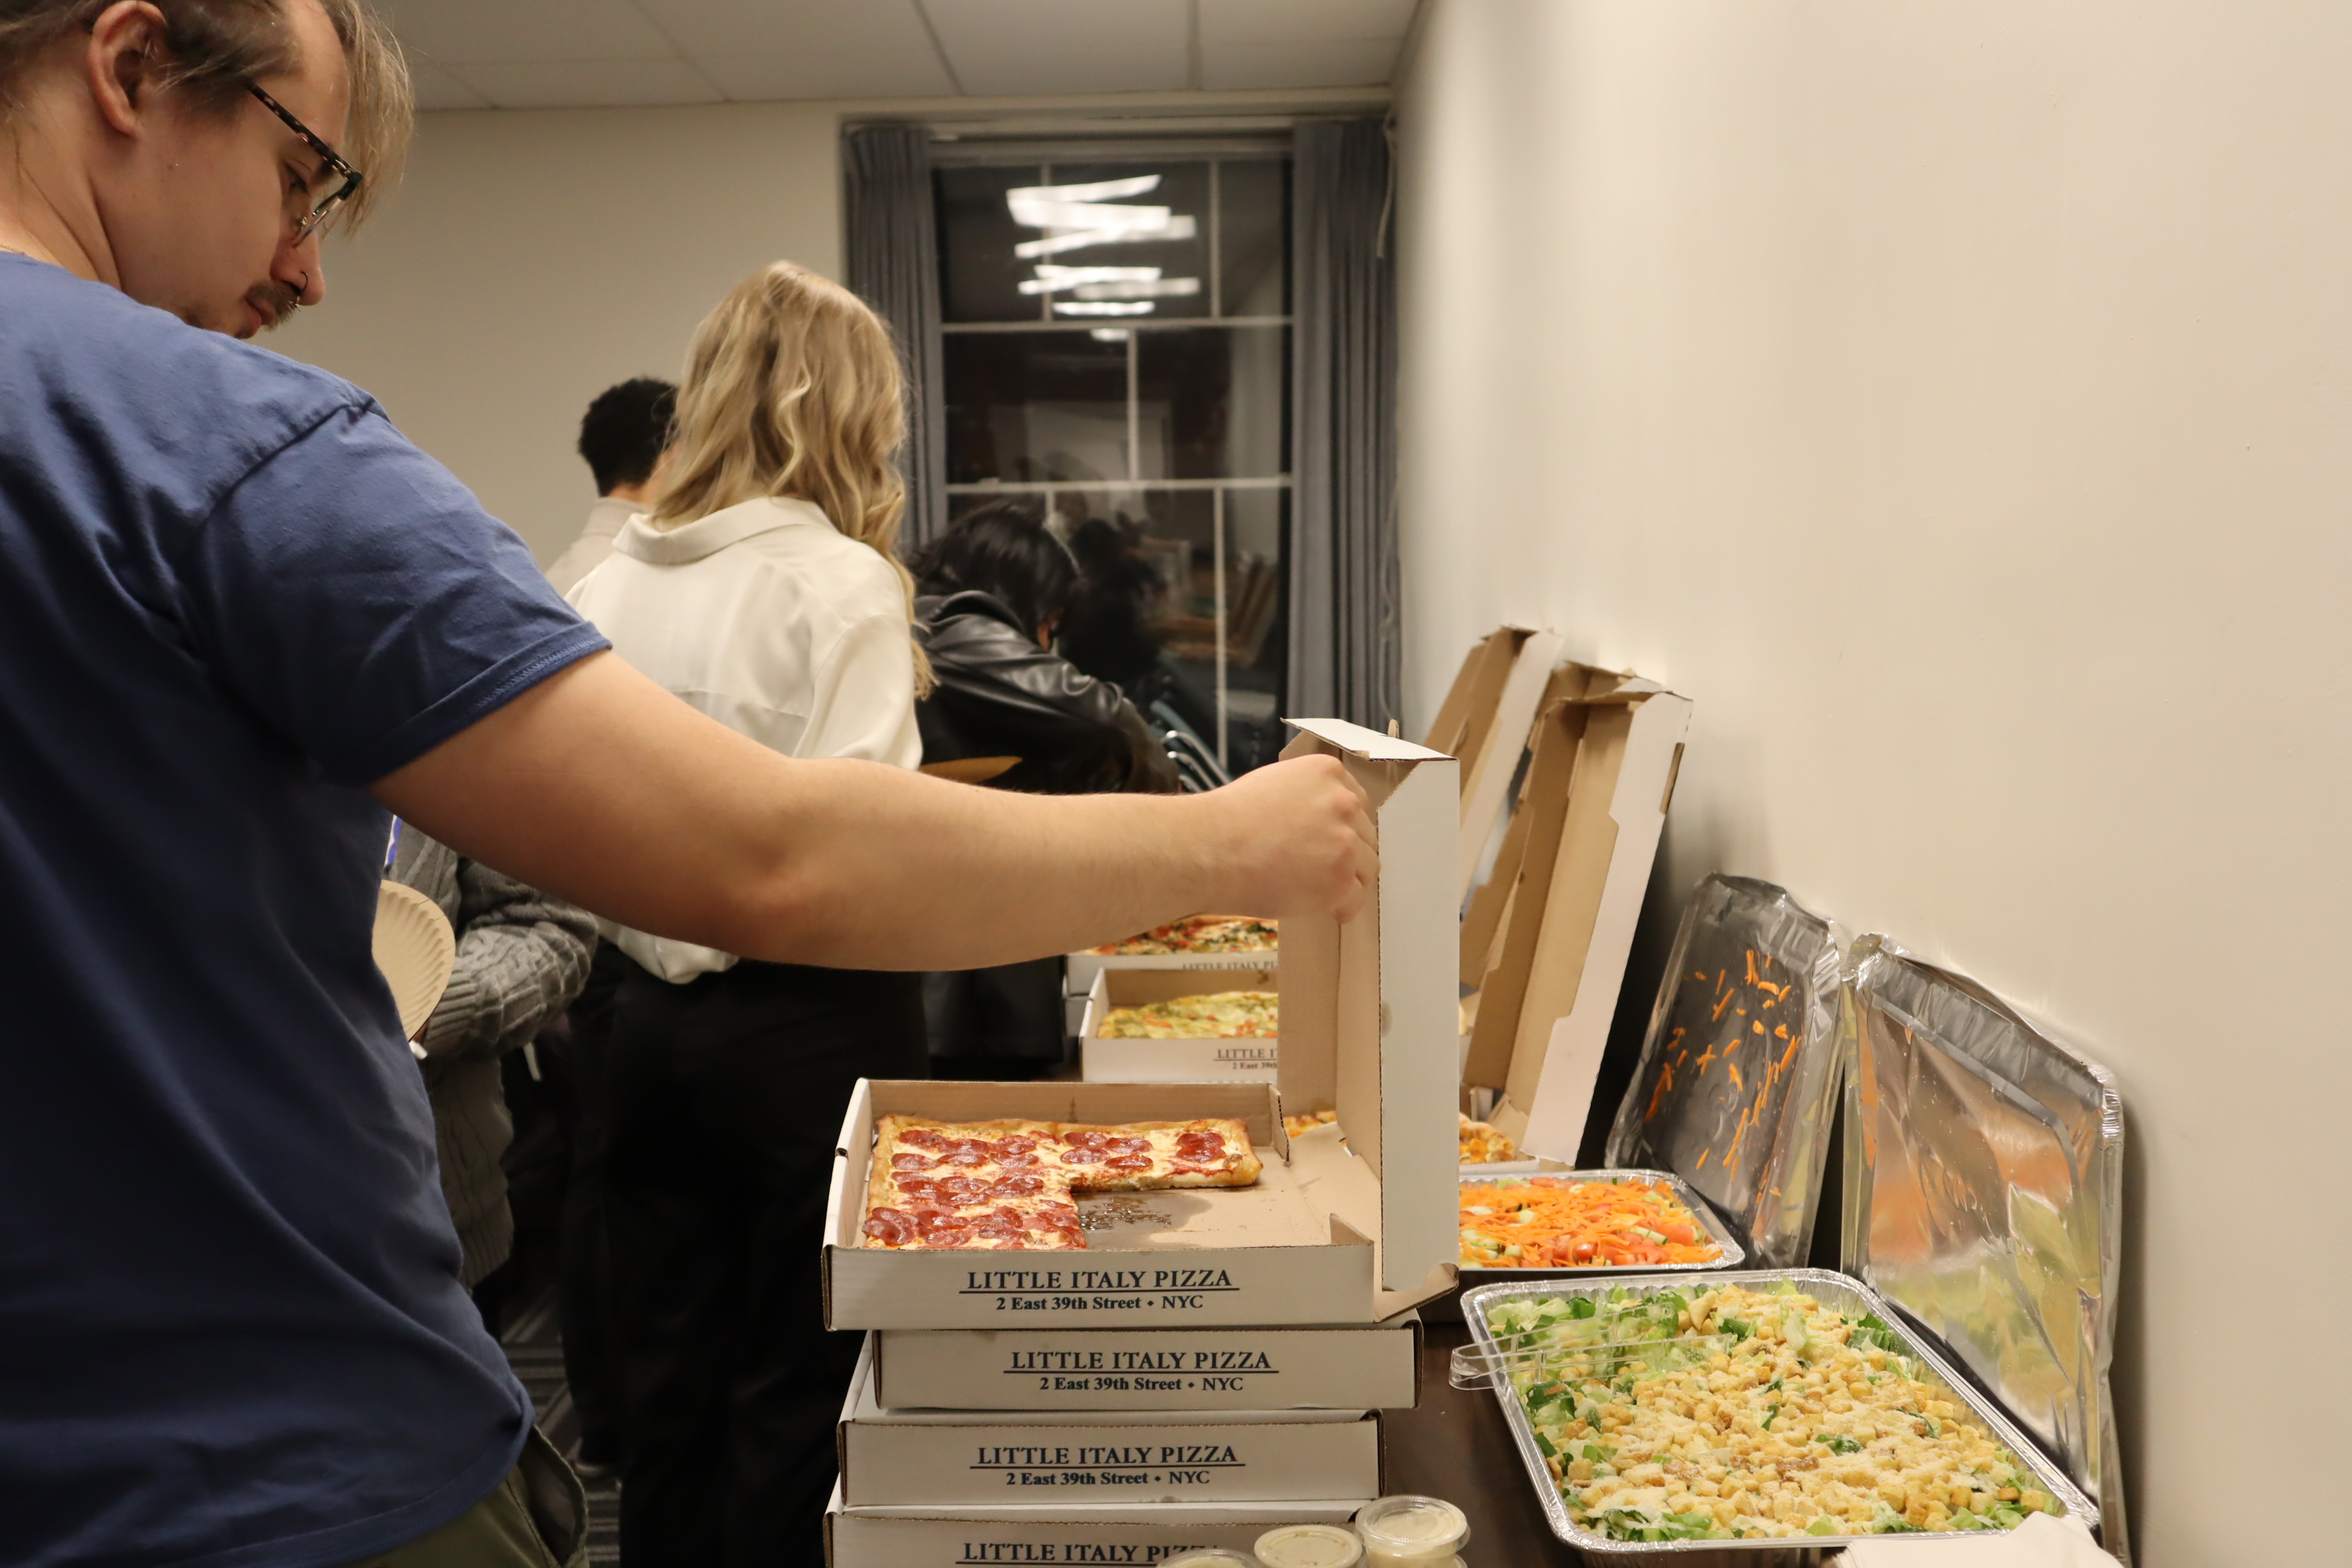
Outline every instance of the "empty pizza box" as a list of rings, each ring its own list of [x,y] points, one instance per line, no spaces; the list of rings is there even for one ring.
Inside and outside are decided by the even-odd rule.
[[[1279,992],[1278,970],[1240,968],[1163,970],[1103,970],[1097,973],[1084,1013],[1079,1036],[1083,1078],[1090,1082],[1276,1081],[1279,1041],[1273,1037],[1134,1038],[1099,1037],[1108,1010],[1197,994],[1234,991]]]
[[[1557,633],[1507,624],[1472,646],[1433,722],[1425,743],[1461,760],[1456,899],[1466,897],[1488,847],[1532,722],[1564,642]]]
[[[1462,1009],[1471,1021],[1462,1078],[1465,1100],[1494,1104],[1486,1116],[1529,1155],[1576,1161],[1639,915],[1679,770],[1691,710],[1688,700],[1633,676],[1569,663],[1553,669],[1528,743],[1527,771],[1491,874],[1472,894],[1460,928],[1458,980],[1475,996]]]
[[[1276,1082],[1003,1084],[874,1079],[859,1084],[841,1131],[823,1247],[827,1323],[836,1329],[1131,1328],[1369,1324],[1391,1318],[1449,1289],[1458,1248],[1454,1194],[1456,1051],[1454,869],[1458,812],[1456,764],[1444,754],[1339,721],[1305,721],[1286,753],[1336,756],[1368,790],[1383,857],[1377,884],[1356,921],[1296,917],[1284,922],[1283,1039]],[[1019,1118],[1088,1124],[1227,1117],[1244,1121],[1265,1168],[1255,1187],[1080,1195],[1086,1251],[890,1250],[860,1245],[877,1121],[894,1112],[954,1121]],[[1282,1110],[1335,1110],[1339,1119],[1291,1141],[1280,1121]]]
[[[1314,1409],[1268,1413],[1207,1410],[951,1412],[883,1408],[874,1396],[871,1335],[838,1429],[841,1494],[845,1507],[986,1505],[1060,1496],[1152,1504],[1296,1499],[1339,1500],[1380,1495],[1381,1431],[1376,1411]]]

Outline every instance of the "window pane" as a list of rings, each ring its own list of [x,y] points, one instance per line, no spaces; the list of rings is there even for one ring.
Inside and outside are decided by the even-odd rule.
[[[1286,490],[1233,490],[1225,492],[1228,766],[1236,773],[1275,760],[1285,742],[1282,702],[1286,673],[1286,522],[1289,495]]]
[[[943,341],[949,482],[1124,479],[1127,475],[1127,342],[1099,341],[1084,332],[947,333]]]
[[[1145,478],[1209,479],[1239,477],[1271,478],[1285,472],[1288,329],[1279,328],[1205,328],[1139,332],[1138,385],[1140,473]]]
[[[1017,284],[1029,277],[1032,263],[1015,256],[1014,246],[1036,233],[1015,224],[1004,196],[1009,189],[1037,184],[1041,171],[1034,167],[945,168],[934,172],[937,219],[941,257],[941,304],[944,321],[1040,320],[1044,313],[1039,298],[1020,294]]]
[[[1223,163],[1219,167],[1223,311],[1227,316],[1279,315],[1288,312],[1288,273],[1286,251],[1289,199],[1287,162]]]
[[[1020,238],[1039,253],[1016,260],[1020,277],[1050,294],[1055,320],[1106,322],[1207,316],[1210,312],[1208,173],[1206,163],[1122,163],[1100,164],[1051,164],[1046,170],[1047,195],[1024,203]]]

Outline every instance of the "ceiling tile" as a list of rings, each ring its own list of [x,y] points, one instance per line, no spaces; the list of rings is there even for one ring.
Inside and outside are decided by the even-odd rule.
[[[383,0],[383,12],[404,45],[446,66],[563,60],[648,60],[676,58],[677,52],[664,34],[627,0]]]
[[[1270,42],[1208,46],[1204,41],[1202,51],[1202,88],[1212,90],[1365,86],[1389,82],[1402,42],[1401,38],[1348,39],[1310,43]]]
[[[939,96],[955,91],[911,0],[637,0],[644,12],[730,97],[739,99]]]
[[[417,107],[421,110],[478,110],[491,107],[488,100],[420,55],[411,54],[408,63]]]
[[[1400,40],[1410,28],[1416,0],[1199,0],[1203,50],[1243,43],[1315,43],[1375,39]]]
[[[954,86],[928,44],[920,55],[899,54],[886,58],[805,54],[698,57],[695,63],[730,99],[743,101],[841,98],[862,99],[929,98],[954,95]]]
[[[959,81],[967,94],[1013,95],[1174,89],[1189,85],[1188,5],[1182,0],[922,0]]]
[[[698,104],[721,101],[721,94],[687,62],[674,60],[506,62],[465,66],[454,73],[500,109]]]

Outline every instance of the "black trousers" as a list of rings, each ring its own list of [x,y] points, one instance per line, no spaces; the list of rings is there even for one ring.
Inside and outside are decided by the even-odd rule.
[[[578,1458],[585,1464],[614,1465],[623,1453],[611,1274],[604,1194],[609,1139],[609,1067],[618,989],[634,964],[609,942],[599,942],[588,981],[571,1008],[570,1067],[575,1099],[570,1168],[563,1201],[558,1304],[568,1384],[579,1422]]]
[[[857,1078],[920,1077],[925,1062],[923,1016],[916,976],[748,963],[676,986],[636,969],[621,983],[610,1062],[605,1194],[626,1446],[621,1514],[621,1550],[628,1568],[771,1568],[823,1562],[822,1514],[835,1476],[834,1434],[861,1336],[824,1331],[820,1278],[823,1223],[839,1127]]]

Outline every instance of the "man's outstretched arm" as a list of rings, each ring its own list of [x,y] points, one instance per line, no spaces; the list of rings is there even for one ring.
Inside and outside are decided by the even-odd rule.
[[[384,805],[461,852],[625,925],[762,960],[875,969],[965,969],[1072,951],[1205,910],[1266,915],[1357,911],[1376,866],[1364,794],[1339,763],[1319,757],[1274,764],[1205,796],[1034,796],[949,784],[882,764],[788,760],[700,715],[608,654],[596,655],[555,676],[373,786]]]

